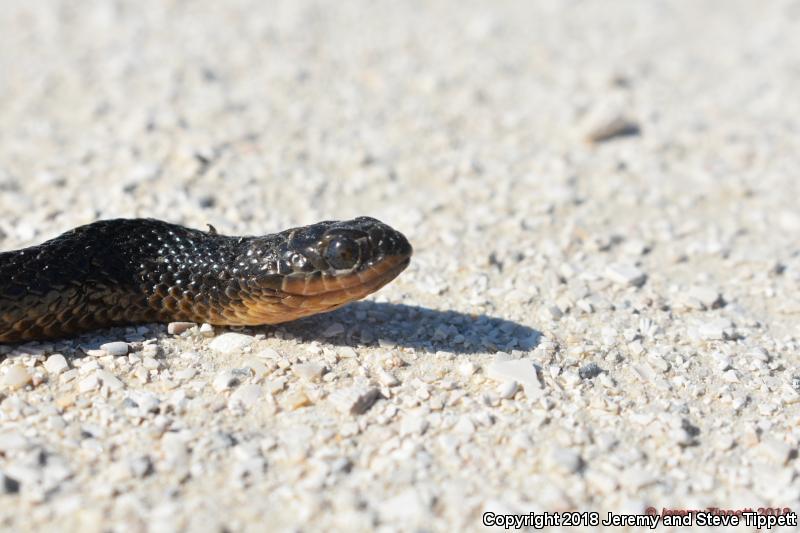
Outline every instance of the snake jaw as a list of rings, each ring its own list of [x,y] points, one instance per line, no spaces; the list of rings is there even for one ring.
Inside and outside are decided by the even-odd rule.
[[[284,278],[280,290],[288,296],[317,297],[326,296],[330,298],[341,296],[360,294],[365,290],[369,291],[355,298],[360,298],[378,289],[399,275],[408,265],[411,257],[405,256],[391,256],[384,259],[359,271],[348,271],[343,273],[333,272],[314,273],[306,275],[288,276]],[[347,300],[352,301],[353,297]]]
[[[280,291],[268,298],[258,297],[249,297],[242,301],[242,307],[228,313],[224,318],[226,324],[248,325],[277,324],[323,312],[328,312],[360,299],[378,290],[399,275],[410,264],[410,256],[393,256],[358,272],[354,272],[327,280],[339,286],[332,289],[323,281],[324,277],[311,275],[305,277],[297,276],[285,278]]]

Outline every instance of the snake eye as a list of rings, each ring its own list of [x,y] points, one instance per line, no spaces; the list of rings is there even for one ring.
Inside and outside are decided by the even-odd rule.
[[[324,256],[328,264],[333,268],[339,270],[349,269],[355,266],[358,262],[360,258],[360,250],[358,245],[355,241],[345,238],[337,238],[330,241],[325,251]]]

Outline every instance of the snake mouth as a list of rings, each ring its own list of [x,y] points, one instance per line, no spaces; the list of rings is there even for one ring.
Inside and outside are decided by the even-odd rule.
[[[359,270],[341,274],[334,272],[316,273],[303,276],[288,276],[282,281],[281,292],[285,295],[281,300],[284,305],[301,309],[323,309],[334,308],[363,297],[378,290],[399,275],[410,264],[410,256],[406,255],[387,256],[380,261]]]

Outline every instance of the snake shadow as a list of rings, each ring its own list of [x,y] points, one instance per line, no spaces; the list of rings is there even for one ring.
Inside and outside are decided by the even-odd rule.
[[[281,330],[305,341],[315,340],[323,344],[343,346],[358,346],[408,347],[424,352],[444,351],[459,354],[466,354],[518,350],[528,351],[534,349],[541,337],[541,332],[526,325],[504,319],[483,314],[468,314],[450,310],[444,311],[413,305],[361,301],[355,302],[335,311],[298,320],[280,326]]]

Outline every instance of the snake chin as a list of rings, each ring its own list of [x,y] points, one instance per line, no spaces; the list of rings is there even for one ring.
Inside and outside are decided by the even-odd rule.
[[[277,301],[267,302],[260,300],[250,301],[245,314],[236,320],[243,325],[268,324],[277,324],[320,313],[332,311],[354,301],[361,299],[378,290],[398,276],[410,263],[410,256],[392,256],[361,271],[329,278],[312,275],[302,278],[298,276],[284,279],[282,290],[277,294]],[[229,316],[228,323],[234,319]]]
[[[344,273],[333,271],[294,276],[288,276],[282,281],[281,292],[286,296],[282,300],[292,302],[291,298],[303,298],[306,307],[317,304],[341,304],[356,300],[376,291],[398,276],[408,265],[411,257],[405,256],[391,256],[357,271],[352,271]]]

